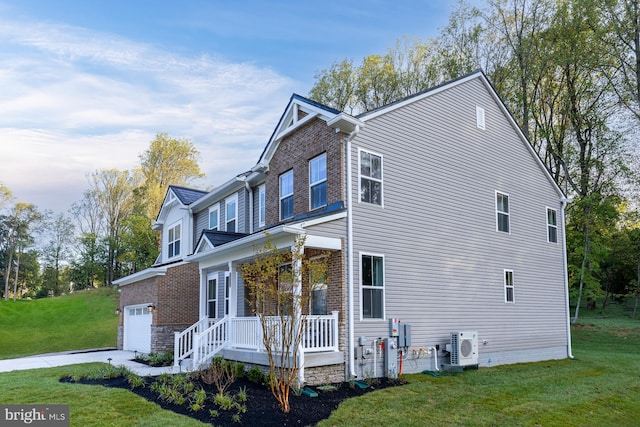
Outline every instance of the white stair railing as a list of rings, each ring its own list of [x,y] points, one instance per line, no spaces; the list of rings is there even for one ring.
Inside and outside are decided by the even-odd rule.
[[[193,354],[194,346],[194,334],[203,332],[205,330],[210,326],[211,319],[204,317],[183,331],[174,333],[174,365],[179,366],[182,360],[186,359]]]
[[[195,333],[193,337],[194,350],[193,353],[193,368],[198,368],[201,364],[205,363],[217,353],[221,350],[226,347],[229,336],[229,320],[227,316],[200,333]]]

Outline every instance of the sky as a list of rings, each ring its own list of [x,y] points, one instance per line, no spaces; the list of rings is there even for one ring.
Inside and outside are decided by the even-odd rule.
[[[78,0],[0,0],[0,182],[10,188],[16,201],[28,202],[55,212],[66,212],[88,187],[87,175],[101,169],[133,170],[157,133],[166,132],[172,137],[189,139],[200,152],[200,165],[207,178],[192,185],[204,189],[218,186],[255,165],[292,94],[308,95],[318,72],[347,57],[358,63],[365,55],[383,54],[402,37],[435,38],[447,22],[456,0],[419,0],[390,2],[383,0],[335,1],[127,0],[94,1]]]

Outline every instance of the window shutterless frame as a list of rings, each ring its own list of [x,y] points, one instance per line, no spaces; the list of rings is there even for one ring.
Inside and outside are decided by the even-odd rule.
[[[358,199],[360,203],[367,203],[382,206],[384,206],[383,199],[384,194],[383,179],[383,158],[381,154],[377,154],[360,148],[358,148],[358,187],[359,197]]]
[[[180,255],[181,247],[181,221],[176,222],[167,230],[167,258],[170,259],[176,257]]]
[[[505,269],[503,274],[504,278],[505,303],[515,303],[514,286],[514,275],[513,270],[509,270]]]
[[[266,188],[265,184],[261,184],[258,189],[258,226],[261,227],[265,226],[266,220]]]
[[[219,230],[220,229],[219,224],[220,217],[219,213],[219,205],[217,204],[215,205],[210,207],[209,210],[209,229],[215,231]]]
[[[547,229],[547,242],[554,243],[558,243],[558,237],[557,232],[558,234],[557,219],[557,210],[552,208],[546,207]]]
[[[327,157],[325,152],[309,161],[309,209],[313,210],[327,205],[327,168],[326,163]]]
[[[496,231],[503,232],[510,234],[511,229],[510,222],[510,210],[511,210],[509,194],[495,190],[495,200],[496,222]]]
[[[360,316],[361,320],[385,320],[385,264],[384,255],[367,253],[363,252],[359,254],[360,280],[360,301],[361,305]]]
[[[238,201],[237,194],[232,195],[234,196],[228,197],[225,201],[225,230],[228,232],[237,232],[238,224],[237,215],[238,217]]]
[[[280,220],[288,219],[294,216],[293,196],[294,190],[294,177],[293,170],[289,170],[279,176],[279,194],[280,216]]]

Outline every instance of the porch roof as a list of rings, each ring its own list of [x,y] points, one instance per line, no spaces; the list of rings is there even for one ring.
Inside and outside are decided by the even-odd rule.
[[[281,225],[265,231],[253,234],[230,241],[218,246],[199,245],[198,251],[184,259],[188,262],[199,263],[200,269],[216,266],[226,265],[230,262],[243,262],[255,257],[256,248],[263,247],[268,240],[278,249],[284,249],[290,247],[294,244],[297,237],[306,236],[305,247],[327,250],[341,250],[342,242],[341,238],[320,236],[311,234],[303,228],[303,223],[293,225]]]

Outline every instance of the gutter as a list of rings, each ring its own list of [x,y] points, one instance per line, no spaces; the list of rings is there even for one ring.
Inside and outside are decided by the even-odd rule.
[[[565,306],[566,304],[566,328],[568,341],[567,346],[567,358],[574,359],[572,352],[571,334],[570,313],[569,295],[568,272],[567,260],[566,237],[566,232],[565,211],[569,201],[566,197],[562,197],[561,202],[562,224],[563,228],[562,235],[564,270]]]
[[[352,200],[352,163],[351,142],[360,131],[360,126],[357,124],[346,140],[346,173],[347,177],[346,181],[347,219],[347,284],[348,319],[347,321],[348,335],[348,359],[349,379],[355,379],[357,376],[355,370],[354,315],[354,290],[353,267],[353,223]]]

